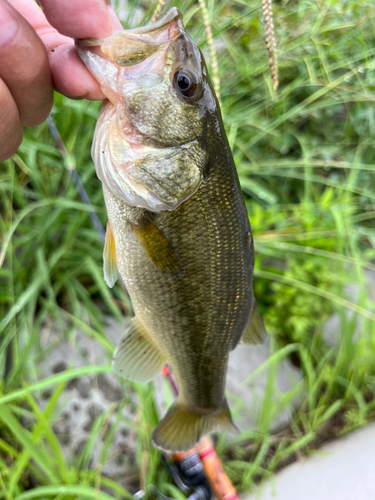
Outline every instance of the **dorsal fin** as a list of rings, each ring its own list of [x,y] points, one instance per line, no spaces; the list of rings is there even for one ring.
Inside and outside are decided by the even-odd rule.
[[[103,267],[104,279],[109,287],[112,288],[118,278],[118,273],[117,264],[115,243],[113,234],[109,220],[107,223],[105,241],[103,255]]]
[[[140,244],[147,255],[158,269],[165,272],[178,275],[183,274],[185,268],[179,256],[161,230],[156,227],[148,214],[146,214],[138,224],[129,223]]]

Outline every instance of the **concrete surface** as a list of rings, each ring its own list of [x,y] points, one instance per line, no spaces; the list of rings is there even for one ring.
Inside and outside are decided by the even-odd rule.
[[[277,474],[274,480],[260,487],[256,493],[242,497],[246,500],[375,500],[375,424],[371,424],[340,439],[326,445],[302,462],[290,465]]]
[[[240,430],[253,430],[257,425],[261,414],[269,373],[266,369],[254,379],[248,380],[252,373],[268,359],[270,354],[269,337],[262,346],[252,346],[239,344],[234,351],[230,354],[227,378],[227,396],[233,416]],[[302,391],[298,391],[290,403],[284,406],[281,402],[282,395],[294,389],[302,378],[300,370],[293,366],[288,359],[284,359],[278,365],[273,390],[272,414],[270,416],[270,429],[275,430],[281,426],[285,425],[290,421],[293,411],[299,404]]]
[[[127,419],[134,420],[138,405],[133,391],[129,387],[126,392],[115,374],[108,373],[95,376],[84,376],[69,382],[60,397],[56,407],[53,428],[68,459],[78,456],[88,441],[93,427],[100,423],[100,429],[92,446],[89,457],[89,466],[95,468],[101,460],[101,454],[105,446],[106,437],[113,424],[117,425],[115,433],[102,470],[104,474],[127,488],[129,475],[136,469],[136,435],[126,424]],[[45,378],[70,368],[94,364],[108,364],[110,356],[98,341],[85,334],[79,329],[73,333],[69,339],[62,337],[59,327],[54,323],[44,327],[41,334],[41,345],[47,354],[40,363],[40,378]],[[123,335],[123,328],[112,319],[108,319],[108,335],[115,343]],[[40,403],[42,409],[47,405],[53,389],[41,392]],[[120,424],[116,424],[116,403],[121,404],[123,418]]]

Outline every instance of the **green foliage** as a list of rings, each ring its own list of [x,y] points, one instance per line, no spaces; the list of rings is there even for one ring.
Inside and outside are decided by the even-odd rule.
[[[371,20],[375,13],[375,7],[371,1],[298,1],[274,2],[275,26],[278,45],[280,89],[274,92],[267,63],[259,0],[207,1],[207,9],[217,47],[223,116],[254,232],[256,252],[255,293],[271,337],[271,357],[251,376],[250,385],[263,373],[268,373],[258,425],[228,443],[221,436],[216,447],[226,460],[226,469],[240,490],[248,488],[255,480],[269,476],[299,453],[308,453],[325,440],[349,431],[375,418],[375,327],[375,313],[367,285],[370,273],[374,273],[375,163],[374,145],[375,37]],[[109,372],[113,346],[103,327],[104,314],[111,314],[121,321],[133,313],[127,294],[117,285],[110,291],[102,281],[102,245],[45,124],[37,128],[25,130],[25,139],[18,153],[0,167],[0,262],[0,446],[0,499],[52,498],[62,500],[94,498],[129,498],[130,492],[88,465],[91,445],[103,435],[107,415],[100,416],[93,425],[90,439],[78,457],[65,458],[52,426],[60,415],[59,397],[68,381],[83,375]],[[56,97],[53,115],[70,156],[104,226],[106,218],[102,193],[90,157],[90,147],[99,104]],[[39,334],[44,325],[54,322],[73,345],[78,327],[108,351],[108,364],[70,369],[40,381],[39,361],[47,354]],[[146,489],[154,482],[169,495],[169,476],[160,465],[159,452],[150,446],[150,435],[158,419],[152,385],[124,384],[125,393],[135,390],[140,406],[139,418],[130,423],[137,434],[137,468]],[[182,10],[188,30],[206,52],[205,33],[198,4],[185,0],[174,3]],[[285,358],[300,366],[305,379],[285,394],[278,394],[275,384],[278,368]],[[272,432],[271,422],[284,411],[294,412],[291,425],[279,433]],[[323,330],[324,321],[335,311],[338,315],[337,340],[328,339]],[[53,389],[46,408],[42,410],[39,403],[42,390]],[[105,438],[101,460],[104,464],[115,427]],[[121,405],[115,409],[117,424],[124,418]],[[358,285],[357,297],[347,289],[353,283]],[[129,22],[138,3],[130,2]],[[298,395],[301,408],[292,410]]]

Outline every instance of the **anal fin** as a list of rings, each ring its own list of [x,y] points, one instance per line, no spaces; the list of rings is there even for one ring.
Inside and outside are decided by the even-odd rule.
[[[147,255],[157,268],[158,269],[165,272],[178,275],[182,275],[184,271],[184,266],[179,256],[161,230],[154,225],[150,217],[146,214],[138,224],[129,223],[140,244]]]
[[[255,298],[253,298],[253,303],[250,318],[242,337],[240,343],[245,344],[257,345],[262,344],[267,334],[261,317],[258,308]]]
[[[109,220],[107,223],[105,241],[103,255],[103,268],[104,280],[111,289],[113,287],[118,278],[118,273],[117,264],[115,243],[113,234],[111,226]]]
[[[166,362],[166,358],[160,351],[148,335],[143,327],[137,318],[133,318],[114,354],[112,361],[114,370],[117,374],[126,379],[137,382],[146,382],[153,379],[159,374]]]

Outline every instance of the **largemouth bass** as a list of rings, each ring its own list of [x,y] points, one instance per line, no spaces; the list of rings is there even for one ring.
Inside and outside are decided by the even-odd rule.
[[[145,27],[115,32],[110,38],[99,40],[78,40],[76,44],[81,58],[100,84],[108,99],[103,104],[96,128],[92,151],[98,177],[102,182],[108,218],[104,257],[104,275],[109,286],[113,286],[119,273],[132,299],[135,315],[114,355],[113,366],[119,375],[133,381],[145,382],[157,377],[167,359],[176,375],[179,388],[178,398],[153,432],[153,443],[164,451],[179,452],[191,449],[203,435],[216,431],[236,431],[225,397],[225,384],[228,356],[240,341],[255,344],[262,342],[265,332],[253,294],[252,281],[254,258],[253,238],[235,167],[224,129],[217,99],[212,87],[203,56],[184,28],[180,12],[174,7],[162,20]]]

